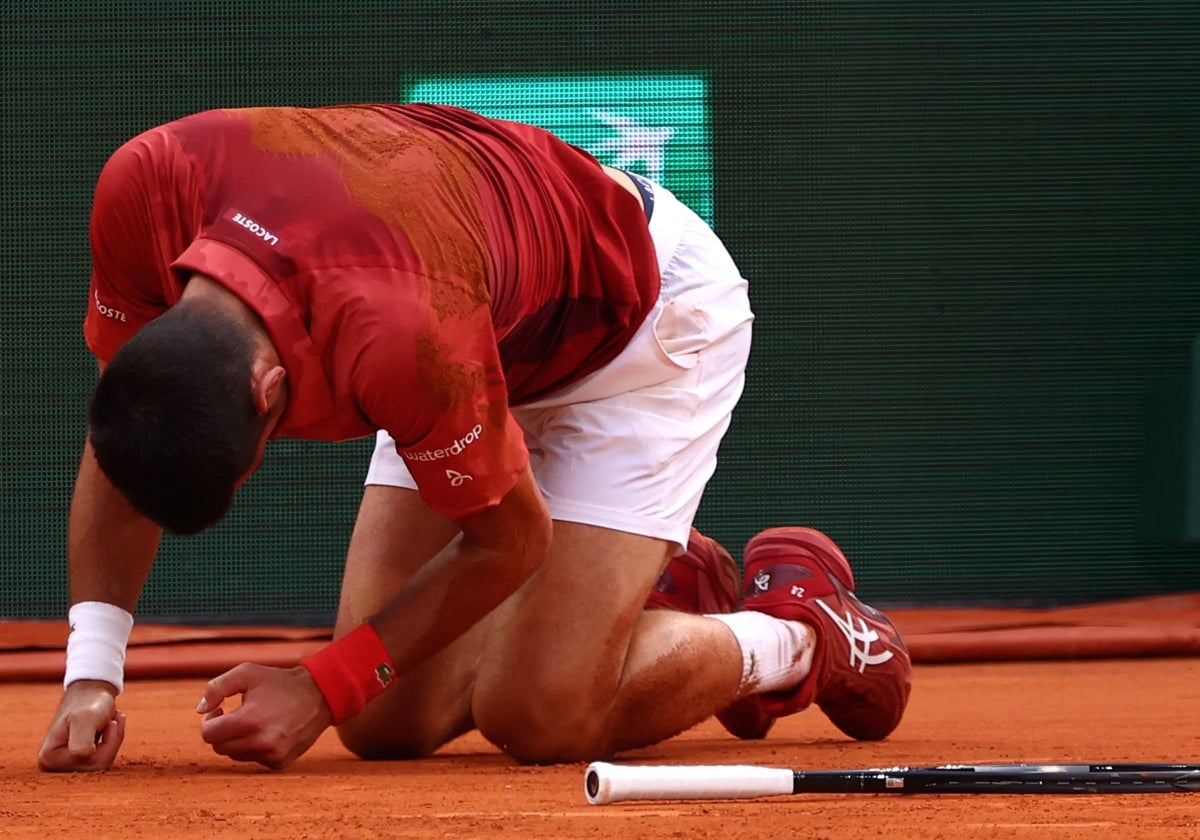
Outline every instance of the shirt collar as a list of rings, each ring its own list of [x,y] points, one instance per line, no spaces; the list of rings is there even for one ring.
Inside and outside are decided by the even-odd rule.
[[[260,317],[287,373],[288,404],[271,438],[283,435],[300,438],[329,439],[328,429],[336,424],[336,414],[332,388],[326,376],[319,352],[301,319],[302,307],[289,298],[285,289],[250,258],[234,247],[213,239],[201,238],[195,240],[173,264],[173,269],[202,274],[222,284]]]

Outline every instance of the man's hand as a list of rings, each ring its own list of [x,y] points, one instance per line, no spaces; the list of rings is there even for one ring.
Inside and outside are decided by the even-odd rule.
[[[306,751],[332,722],[331,715],[322,695],[305,668],[282,669],[243,663],[209,682],[196,711],[206,715],[201,725],[201,736],[218,754],[242,761],[253,761],[275,770],[284,768]],[[235,695],[243,695],[240,707],[227,711],[221,706],[224,700]]]
[[[51,772],[81,771],[85,772],[104,771],[111,767],[122,743],[126,727],[125,714],[115,710],[116,688],[105,682],[90,680],[79,680],[68,686],[43,741],[38,757],[38,765],[41,770]]]

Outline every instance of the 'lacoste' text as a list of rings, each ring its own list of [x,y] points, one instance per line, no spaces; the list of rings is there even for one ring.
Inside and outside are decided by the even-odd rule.
[[[99,313],[104,316],[122,322],[127,322],[126,314],[122,311],[106,305],[101,302],[98,296],[98,293],[94,293],[94,299],[96,308]]]
[[[271,245],[276,245],[279,241],[278,237],[269,231],[263,226],[239,212],[235,212],[233,216],[233,221],[260,237],[266,242]]]

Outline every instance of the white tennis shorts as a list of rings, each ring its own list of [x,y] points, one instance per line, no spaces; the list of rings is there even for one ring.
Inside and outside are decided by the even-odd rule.
[[[670,541],[684,548],[705,487],[716,467],[718,448],[743,389],[753,321],[745,281],[721,242],[707,224],[662,186],[654,185],[654,205],[649,227],[662,271],[661,296],[625,349],[606,366],[547,397],[510,409],[524,432],[532,469],[553,519],[588,524]],[[379,432],[365,484],[417,488],[387,432]]]

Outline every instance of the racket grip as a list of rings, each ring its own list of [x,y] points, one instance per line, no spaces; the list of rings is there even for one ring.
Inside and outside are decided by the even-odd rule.
[[[752,798],[793,793],[793,770],[740,765],[686,766],[638,766],[593,762],[588,766],[584,779],[585,794],[589,803],[598,805],[630,800],[687,800]]]

